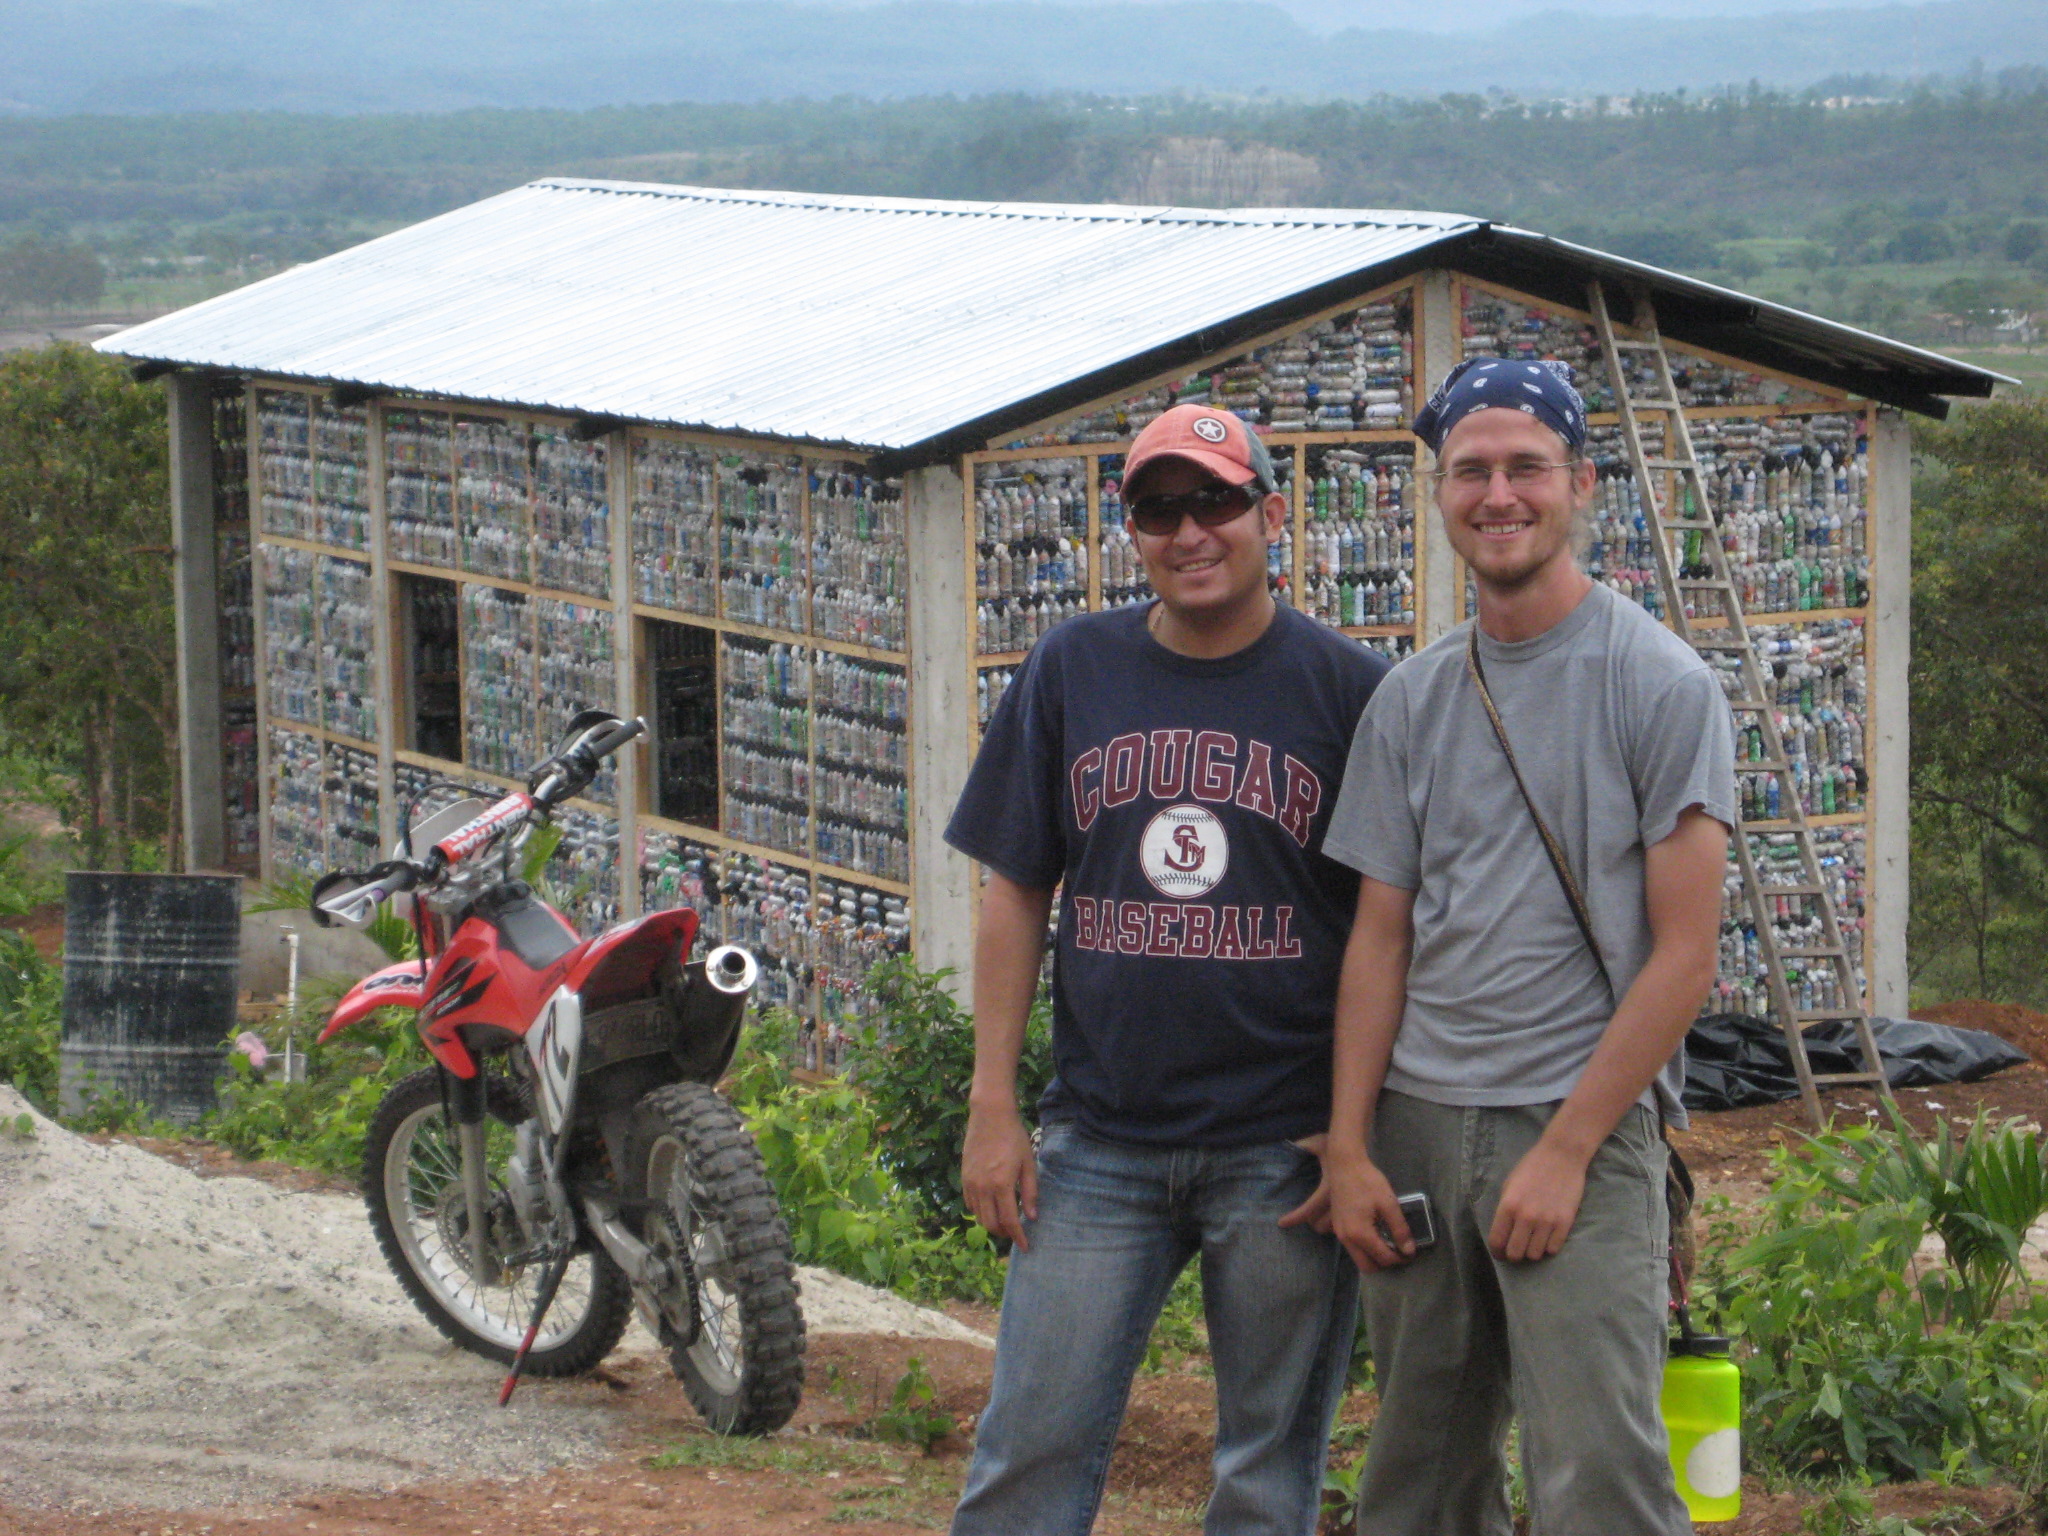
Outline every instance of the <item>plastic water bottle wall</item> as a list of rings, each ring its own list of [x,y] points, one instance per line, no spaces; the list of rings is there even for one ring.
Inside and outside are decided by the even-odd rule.
[[[1716,984],[1705,1008],[1709,1012],[1738,1012],[1774,1017],[1754,922],[1732,859],[1724,885],[1720,959]],[[1833,898],[1838,922],[1859,987],[1863,986],[1863,936],[1866,918],[1866,836],[1860,824],[1815,829],[1814,836],[1823,879]],[[1811,947],[1824,941],[1824,929],[1817,905],[1811,897],[1789,895],[1770,898],[1773,931],[1780,949]],[[1831,962],[1787,960],[1786,968],[1795,1006],[1806,1009],[1847,1007],[1854,1001],[1841,998]],[[1790,834],[1750,833],[1750,844],[1765,885],[1796,885],[1802,876]]]
[[[1756,626],[1751,639],[1776,707],[1778,727],[1804,811],[1810,817],[1860,813],[1866,810],[1869,780],[1866,756],[1867,678],[1862,620],[1842,619],[1795,625]],[[1744,772],[1737,777],[1746,820],[1778,819],[1784,812],[1778,775]],[[1753,720],[1737,716],[1737,761],[1760,762],[1769,759],[1762,733]],[[1741,675],[1736,658],[1717,653],[1709,658],[1731,698],[1741,690]]]
[[[476,769],[509,778],[522,778],[544,753],[538,745],[534,712],[536,673],[533,639],[525,596],[467,582],[461,588],[462,639],[467,672],[463,678],[466,736],[465,762]]]
[[[325,729],[372,743],[378,736],[378,710],[375,679],[374,586],[369,565],[339,557],[321,556],[316,567],[320,613],[320,662]]]
[[[251,541],[247,530],[221,526],[216,529],[216,587],[218,610],[221,687],[229,695],[254,691],[255,682],[254,608],[251,569]]]
[[[586,707],[617,711],[617,685],[614,652],[616,617],[612,612],[551,599],[532,599],[538,635],[538,739],[544,753],[560,746],[569,720]],[[582,797],[606,804],[616,804],[616,766],[608,759]]]
[[[1860,607],[1869,603],[1868,492],[1868,444],[1861,417],[1823,415],[1758,419],[1708,419],[1693,425],[1694,443],[1736,585],[1747,613],[1772,613]],[[1689,548],[1686,563],[1702,570]]]
[[[1130,439],[1173,403],[1210,403],[1270,432],[1341,431],[1401,426],[1414,414],[1412,304],[1406,291],[1315,324],[1305,331],[1122,401],[1116,406],[1068,421],[1013,446],[1111,442]]]
[[[815,1071],[843,1070],[864,1029],[881,1024],[879,1007],[868,985],[869,972],[879,961],[909,952],[909,910],[902,898],[823,878],[818,881],[812,913],[812,999],[817,1024],[806,1041],[806,1059]]]
[[[1360,645],[1385,657],[1390,661],[1397,662],[1414,652],[1415,644],[1413,635],[1358,636]]]
[[[643,603],[689,613],[716,614],[715,567],[716,459],[710,452],[685,444],[636,437],[633,442],[632,542],[637,599]]]
[[[1468,287],[1462,319],[1463,356],[1492,356],[1528,360],[1552,359],[1568,363],[1590,412],[1614,411],[1615,401],[1596,333],[1590,323],[1539,305],[1523,304]],[[1673,378],[1681,401],[1690,406],[1817,403],[1821,396],[1763,376],[1709,362],[1674,346],[1669,349]],[[1633,398],[1656,395],[1654,362],[1644,353],[1623,354]],[[1618,308],[1614,318],[1626,319]]]
[[[222,389],[213,396],[211,432],[215,550],[215,589],[218,608],[223,758],[222,790],[224,859],[229,869],[254,870],[260,855],[260,764],[257,732],[252,544],[249,519],[249,437],[246,401],[241,389]]]
[[[261,524],[265,532],[309,541],[317,536],[310,457],[310,404],[308,396],[295,391],[258,390],[257,394],[258,468]]]
[[[319,664],[315,624],[314,555],[288,547],[269,545],[263,547],[265,666],[268,711],[272,718],[320,725]]]
[[[977,720],[979,729],[985,732],[998,704],[1017,674],[1018,668],[1010,666],[981,669],[977,674]]]
[[[902,650],[908,642],[905,617],[908,588],[908,567],[902,486],[898,481],[873,479],[852,466],[814,466],[809,472],[812,543],[812,617],[817,635],[892,650]]]
[[[603,437],[581,443],[559,428],[539,426],[534,429],[533,518],[535,581],[541,586],[607,598],[611,595],[612,552],[609,501],[609,449]]]
[[[326,840],[325,860],[327,868],[361,868],[380,860],[378,821],[377,760],[374,752],[329,742],[324,751],[323,818]]]
[[[693,955],[700,958],[708,948],[724,940],[718,872],[719,850],[663,831],[644,830],[640,832],[637,865],[644,914],[684,907],[697,912],[699,923]]]
[[[549,892],[565,914],[584,936],[594,935],[619,920],[619,828],[617,820],[568,806],[555,813],[554,822],[563,834],[544,876]]]
[[[811,682],[810,651],[804,646],[730,635],[723,644],[724,803],[720,829],[740,840],[807,856],[811,840],[811,789],[809,761]]]
[[[454,509],[452,471],[453,436],[450,416],[441,412],[394,408],[384,413],[383,424],[388,549],[392,558],[408,562],[452,568],[459,564],[459,542]]]
[[[1415,623],[1414,544],[1415,481],[1413,448],[1405,442],[1354,446],[1309,445],[1306,450],[1309,482],[1305,488],[1304,609],[1311,615],[1335,626],[1371,626]]]
[[[1123,455],[1103,455],[1099,461],[1098,519],[1100,532],[1101,606],[1104,610],[1152,600],[1154,594],[1145,575],[1135,542],[1128,531],[1126,510],[1122,497]]]
[[[975,471],[977,632],[981,654],[1026,650],[1053,624],[1087,609],[1087,463],[1075,457],[977,465]]]
[[[521,581],[531,580],[531,436],[525,425],[491,418],[461,418],[455,422],[456,508],[460,531],[462,568],[476,573]]]
[[[365,551],[370,547],[369,416],[365,406],[338,407],[325,400],[315,400],[312,411],[312,488],[316,506],[316,538],[335,547]]]
[[[323,802],[324,766],[320,740],[304,733],[273,727],[269,734],[272,863],[280,873],[291,871],[316,876],[327,868]]]
[[[819,651],[812,661],[817,800],[816,858],[840,867],[900,882],[909,881],[908,808],[907,679],[903,668]]]
[[[745,854],[724,852],[665,833],[642,833],[639,862],[644,911],[686,906],[700,914],[700,950],[722,941],[742,944],[753,950],[763,969],[756,1003],[789,1008],[809,1023],[796,1059],[812,1071],[842,1068],[860,1031],[877,1018],[866,977],[875,962],[909,950],[909,912],[902,898],[825,877],[813,882],[806,872]]]
[[[747,457],[732,455],[719,458],[715,479],[720,517],[720,554],[725,618],[797,632],[807,629],[806,577],[801,504],[805,471],[803,460],[795,457]]]
[[[260,767],[257,723],[253,707],[245,704],[223,709],[223,760],[224,844],[227,865],[235,870],[253,870],[260,857],[261,810],[259,796]]]

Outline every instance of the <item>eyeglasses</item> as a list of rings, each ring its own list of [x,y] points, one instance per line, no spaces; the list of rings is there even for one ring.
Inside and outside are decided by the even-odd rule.
[[[1495,474],[1504,474],[1513,488],[1528,489],[1543,484],[1553,470],[1572,468],[1579,460],[1556,463],[1528,460],[1519,460],[1503,467],[1474,463],[1463,463],[1446,470],[1432,471],[1432,477],[1440,484],[1447,480],[1459,490],[1482,491],[1490,487]]]
[[[1254,493],[1250,488],[1218,485],[1198,491],[1181,494],[1144,495],[1128,503],[1130,520],[1140,532],[1153,536],[1168,536],[1178,531],[1184,517],[1192,517],[1200,528],[1213,528],[1227,524],[1243,514],[1254,503]]]

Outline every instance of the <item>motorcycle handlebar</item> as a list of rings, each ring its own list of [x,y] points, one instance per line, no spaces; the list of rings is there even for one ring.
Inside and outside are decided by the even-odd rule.
[[[414,888],[433,873],[428,866],[397,860],[380,864],[365,872],[337,872],[327,877],[316,886],[309,904],[312,916],[320,926],[330,926],[337,921],[352,928],[366,926],[372,919],[376,906],[394,895]],[[350,880],[361,880],[367,883],[336,890]]]

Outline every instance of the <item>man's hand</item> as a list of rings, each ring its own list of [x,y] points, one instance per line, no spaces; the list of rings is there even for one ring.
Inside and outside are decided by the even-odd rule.
[[[1317,1232],[1334,1233],[1361,1272],[1369,1274],[1403,1264],[1414,1256],[1415,1246],[1391,1185],[1373,1163],[1360,1153],[1332,1159],[1323,1148],[1316,1149],[1323,1162],[1323,1179],[1307,1201],[1278,1220],[1281,1226],[1311,1225]]]
[[[1495,1257],[1511,1262],[1540,1260],[1556,1254],[1565,1243],[1579,1210],[1585,1186],[1586,1163],[1571,1153],[1540,1139],[1521,1159],[1506,1182],[1487,1241]]]
[[[971,1105],[963,1148],[962,1181],[965,1202],[976,1220],[993,1235],[1008,1239],[1028,1252],[1024,1220],[1037,1218],[1037,1186],[1034,1148],[1021,1116],[1013,1104],[1003,1109]]]

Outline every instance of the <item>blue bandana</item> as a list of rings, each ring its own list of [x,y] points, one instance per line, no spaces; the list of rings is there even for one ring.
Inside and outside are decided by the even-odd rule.
[[[1440,451],[1443,441],[1458,423],[1475,411],[1497,407],[1521,410],[1552,428],[1570,449],[1582,448],[1588,435],[1584,402],[1572,383],[1570,366],[1560,361],[1511,361],[1487,356],[1465,359],[1452,370],[1412,423],[1412,430],[1435,452]]]

